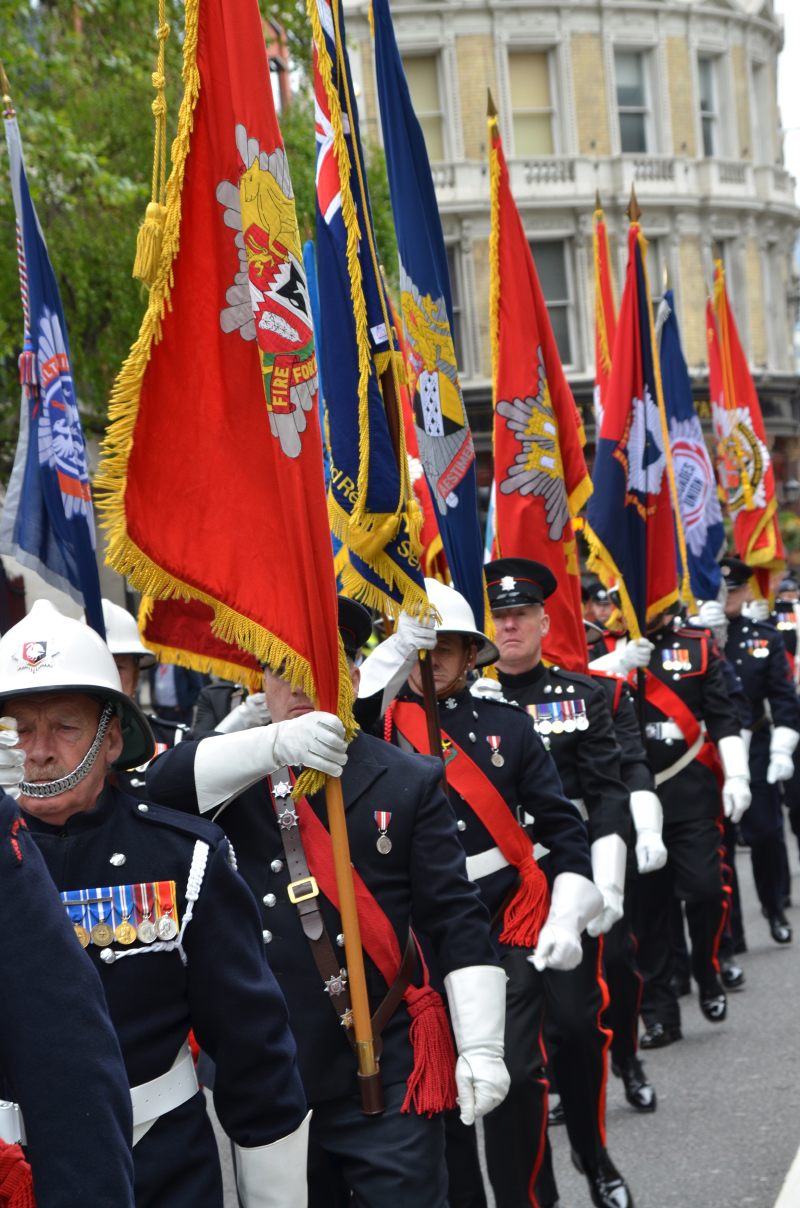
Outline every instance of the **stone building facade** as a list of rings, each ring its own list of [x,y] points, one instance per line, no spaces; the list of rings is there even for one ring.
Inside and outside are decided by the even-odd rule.
[[[781,125],[777,102],[777,59],[783,45],[782,23],[765,0],[393,0],[393,17],[415,107],[425,130],[448,248],[456,314],[456,343],[464,392],[478,449],[490,449],[491,403],[489,320],[489,255],[490,209],[486,117],[488,88],[496,100],[513,189],[534,255],[568,377],[592,438],[591,398],[594,372],[594,292],[592,214],[598,190],[609,224],[618,305],[625,267],[628,198],[635,184],[649,249],[649,277],[654,300],[662,293],[666,266],[701,415],[707,413],[707,361],[704,313],[715,247],[724,260],[736,321],[755,376],[779,466],[799,477],[800,393],[792,339],[800,297],[792,256],[800,224],[793,180],[782,165]],[[381,138],[367,0],[346,0],[347,29],[362,121],[373,137]]]

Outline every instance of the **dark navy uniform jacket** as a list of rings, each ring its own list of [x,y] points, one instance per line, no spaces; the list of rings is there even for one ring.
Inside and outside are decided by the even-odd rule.
[[[721,738],[740,734],[740,720],[727,688],[723,660],[714,641],[703,630],[677,628],[670,622],[648,636],[655,646],[648,669],[680,698],[698,722],[705,722],[708,737],[715,745]],[[680,821],[719,816],[721,808],[721,797],[714,772],[695,758],[685,768],[658,784],[657,791],[664,810],[665,822]],[[689,749],[682,738],[661,735],[659,725],[675,719],[647,699],[646,716],[648,727],[647,751],[650,764],[656,776],[676,763]]]
[[[171,748],[192,733],[189,727],[182,723],[165,720],[150,712],[146,715],[156,743],[156,754]],[[147,764],[140,767],[115,773],[116,784],[124,792],[138,800],[146,801],[147,797],[145,773]]]
[[[775,608],[769,615],[769,622],[776,628],[783,638],[786,650],[789,657],[788,663],[793,676],[794,672],[794,661],[797,651],[797,629],[795,617],[795,604],[784,601],[776,601]]]
[[[185,892],[196,840],[205,841],[210,849],[199,897],[184,936],[186,967],[176,950],[125,957],[107,966],[100,958],[100,948],[92,944],[80,955],[98,971],[131,1086],[150,1081],[169,1070],[190,1030],[218,1065],[213,1101],[226,1134],[241,1147],[258,1147],[296,1130],[307,1113],[285,1004],[265,958],[258,911],[222,831],[207,819],[193,818],[151,803],[144,807],[112,786],[105,786],[94,809],[71,816],[64,826],[53,826],[26,814],[28,825],[59,891],[174,879],[181,919],[186,909]],[[222,1195],[216,1144],[201,1091],[193,1099],[159,1119],[134,1148],[137,1204],[167,1203],[157,1196],[172,1185],[170,1208],[221,1208]],[[113,854],[125,855],[122,867],[109,863]],[[137,942],[128,950],[148,947]]]
[[[198,696],[192,730],[192,737],[199,740],[213,732],[218,724],[236,707],[244,701],[248,692],[244,686],[226,681],[220,681],[205,686]]]
[[[130,1149],[132,1126],[131,1100],[122,1055],[108,1014],[100,979],[81,949],[37,847],[12,797],[0,795],[0,1097],[21,1104],[38,1208],[133,1208],[133,1168]]]
[[[620,772],[622,780],[629,791],[655,791],[655,780],[647,758],[647,753],[643,743],[635,704],[629,687],[625,681],[614,675],[590,671],[591,678],[602,686],[606,694],[606,700],[613,719],[614,736],[620,748]]]
[[[628,790],[622,781],[620,771],[620,749],[615,737],[612,717],[606,701],[606,689],[591,677],[540,664],[519,676],[497,671],[506,698],[519,703],[534,717],[545,709],[562,712],[565,703],[580,721],[574,729],[552,730],[545,735],[567,797],[576,802],[582,802],[588,815],[587,823],[590,843],[609,834],[618,834],[629,844],[631,827]],[[542,721],[536,721],[537,726],[542,734]]]
[[[410,921],[430,938],[442,976],[460,967],[497,964],[490,940],[488,915],[467,875],[454,815],[440,788],[441,763],[429,757],[408,754],[360,732],[350,745],[341,781],[353,865],[393,925],[401,952],[405,950]],[[235,847],[241,872],[260,904],[262,926],[268,934],[268,960],[288,1003],[304,1087],[310,1104],[357,1093],[357,1061],[326,992],[296,910],[286,894],[290,878],[268,781],[262,780],[218,812],[218,820]],[[147,772],[148,787],[153,798],[188,811],[198,811],[193,764],[198,743],[186,741],[154,760]],[[406,1081],[413,1070],[413,1051],[409,1037],[410,1018],[403,1002],[383,1031],[383,1049],[380,1064],[384,1086]],[[364,958],[372,1012],[387,994],[388,985],[366,952]],[[333,946],[343,929],[337,909],[320,893],[321,911]],[[375,846],[380,835],[374,811],[391,812],[387,833],[393,845],[385,856]],[[324,791],[307,799],[323,824],[328,825]],[[422,985],[419,961],[413,983]],[[272,861],[280,861],[280,872],[271,871]],[[263,900],[274,894],[273,907]]]
[[[524,711],[508,703],[476,698],[467,689],[438,702],[441,727],[472,759],[493,784],[521,824],[527,822],[526,815],[534,820],[526,828],[534,842],[550,849],[549,872],[552,878],[562,872],[574,872],[591,879],[592,873],[585,825],[572,804],[565,798],[556,768]],[[497,842],[465,800],[451,784],[449,791],[450,804],[457,818],[458,835],[467,857],[495,848]],[[518,878],[515,867],[507,866],[476,881],[491,918],[495,916]],[[359,720],[365,725],[370,718],[381,734],[385,731],[385,718],[376,720],[382,696],[378,693],[357,703]],[[487,739],[489,735],[499,738],[499,751],[505,761],[499,768],[491,762],[492,748]],[[406,685],[397,698],[421,705],[421,698],[414,695]],[[397,729],[392,727],[392,744],[399,743]]]
[[[800,732],[800,706],[795,690],[782,634],[770,622],[755,622],[744,616],[730,618],[725,653],[734,666],[751,706],[753,736],[750,749],[750,767],[752,780],[765,780],[769,762],[770,734],[769,716],[775,726],[784,726]]]

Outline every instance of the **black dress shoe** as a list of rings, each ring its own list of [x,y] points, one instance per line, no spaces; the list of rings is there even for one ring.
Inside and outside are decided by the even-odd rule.
[[[682,1032],[680,1026],[674,1025],[665,1025],[661,1023],[657,1023],[647,1028],[639,1042],[640,1048],[647,1050],[665,1047],[682,1039]]]
[[[745,975],[743,969],[733,956],[720,960],[720,978],[725,990],[737,990],[742,988],[745,983]]]
[[[725,1019],[727,1012],[727,998],[721,986],[718,981],[716,985],[700,991],[699,999],[701,1011],[710,1022],[721,1022]]]
[[[734,941],[734,955],[739,955],[747,952],[747,944],[744,935],[743,935]]]
[[[565,1114],[562,1101],[558,1102],[549,1107],[548,1114],[548,1125],[552,1126],[565,1125]]]
[[[687,996],[691,993],[691,983],[689,977],[680,977],[674,974],[670,979],[669,983],[670,989],[676,999]]]
[[[654,1088],[647,1079],[640,1060],[634,1055],[622,1064],[618,1064],[612,1060],[611,1067],[614,1075],[623,1080],[626,1100],[639,1112],[655,1112],[657,1104],[656,1095]]]
[[[604,1149],[598,1160],[591,1160],[578,1155],[573,1148],[571,1154],[573,1163],[577,1170],[586,1177],[592,1202],[595,1208],[634,1208],[634,1203],[628,1187]]]
[[[779,944],[786,944],[791,942],[792,938],[792,930],[782,910],[769,918],[769,925],[772,938]]]

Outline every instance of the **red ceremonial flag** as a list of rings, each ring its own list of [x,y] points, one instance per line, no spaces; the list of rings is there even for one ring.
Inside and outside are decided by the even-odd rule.
[[[596,431],[599,436],[610,377],[617,324],[607,227],[604,213],[599,204],[593,216],[593,239],[595,282],[595,373],[594,404]]]
[[[143,644],[154,653],[160,662],[174,664],[217,675],[225,679],[245,684],[253,691],[263,691],[263,673],[255,658],[238,647],[225,642],[213,632],[214,608],[200,600],[175,598],[156,600],[143,595],[138,616],[139,631]]]
[[[489,116],[492,211],[490,300],[494,407],[495,545],[499,557],[526,557],[546,564],[559,583],[546,605],[553,622],[542,649],[546,660],[572,670],[586,670],[588,655],[582,618],[580,572],[572,520],[593,490],[583,455],[577,408],[564,374],[530,249],[511,190],[496,116]]]
[[[277,669],[283,665],[321,709],[336,713],[351,727],[349,676],[340,674],[335,580],[325,492],[312,321],[288,165],[275,113],[264,35],[257,0],[185,0],[184,91],[167,190],[163,243],[156,277],[138,338],[114,386],[102,474],[110,563],[144,594],[160,599],[181,597],[203,601],[214,611],[214,634]]]
[[[709,382],[719,475],[733,527],[738,554],[754,571],[762,595],[769,596],[769,572],[783,570],[786,566],[778,521],[774,478],[761,409],[756,390],[739,338],[734,317],[729,305],[722,262],[716,261],[713,308],[710,299],[707,305],[707,331],[709,355]]]

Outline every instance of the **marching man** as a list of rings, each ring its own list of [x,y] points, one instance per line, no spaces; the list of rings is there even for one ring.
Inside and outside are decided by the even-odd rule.
[[[209,822],[133,799],[105,782],[108,771],[145,762],[153,755],[153,739],[144,715],[122,688],[112,654],[93,630],[61,615],[48,601],[37,601],[29,615],[0,639],[0,700],[4,714],[16,717],[20,748],[0,747],[0,785],[18,793],[25,820],[60,894],[77,944],[99,975],[131,1085],[135,1201],[138,1208],[223,1208],[223,1191],[217,1146],[187,1042],[189,1030],[218,1063],[214,1107],[234,1146],[240,1199],[246,1208],[305,1208],[308,1117],[284,1000],[267,965],[255,901],[236,871],[235,854],[221,831]],[[78,1100],[82,1087],[64,1089]]]

